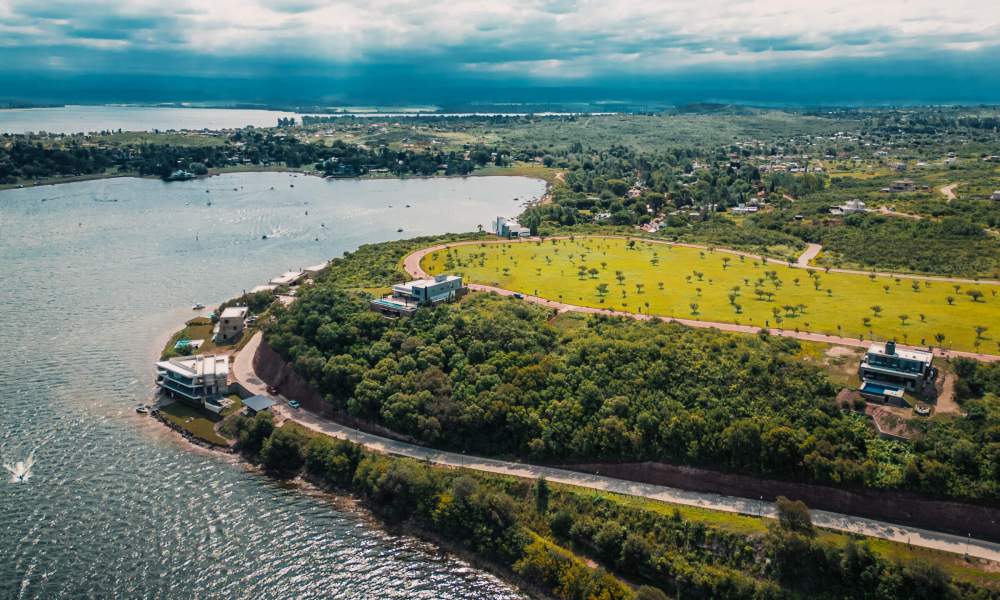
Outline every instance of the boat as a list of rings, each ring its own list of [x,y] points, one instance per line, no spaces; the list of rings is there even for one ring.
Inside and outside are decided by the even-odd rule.
[[[403,229],[401,228],[399,228],[398,227],[397,232],[403,232]]]
[[[142,405],[138,405],[135,409],[137,413],[143,414],[147,414],[151,411],[147,405],[141,404]]]
[[[193,310],[201,310],[205,308],[205,305],[199,302],[193,304],[192,307]]]

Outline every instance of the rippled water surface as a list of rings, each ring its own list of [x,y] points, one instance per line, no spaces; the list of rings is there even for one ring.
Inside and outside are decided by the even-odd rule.
[[[20,483],[0,478],[0,598],[231,598],[497,598],[520,597],[511,587],[420,541],[383,532],[361,513],[247,471],[234,461],[188,448],[152,420],[134,414],[133,406],[151,396],[153,361],[167,334],[190,316],[191,302],[215,303],[287,269],[314,264],[363,243],[449,231],[466,231],[517,209],[514,200],[541,195],[541,181],[518,178],[338,181],[260,172],[169,184],[153,180],[119,179],[0,191],[0,462],[12,466],[34,455],[29,478]]]

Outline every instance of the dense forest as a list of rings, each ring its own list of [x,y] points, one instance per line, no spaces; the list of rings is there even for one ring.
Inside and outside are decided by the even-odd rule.
[[[917,490],[926,494],[993,502],[1000,491],[1000,446],[994,438],[1000,419],[996,394],[967,395],[964,406],[972,418],[923,423],[924,435],[912,444],[879,439],[861,416],[843,412],[834,404],[835,390],[823,372],[797,359],[798,343],[786,338],[730,335],[672,324],[564,315],[553,320],[547,310],[515,300],[477,294],[461,302],[420,310],[415,317],[392,322],[367,310],[366,295],[347,288],[386,285],[392,278],[386,271],[414,242],[369,246],[336,262],[328,275],[267,327],[268,341],[339,410],[434,445],[496,455],[517,455],[539,460],[656,460],[705,466],[758,475],[840,485]],[[369,263],[377,267],[366,282]]]
[[[764,600],[819,598],[918,599],[991,598],[990,590],[951,580],[942,569],[920,560],[888,560],[863,543],[846,536],[822,539],[812,525],[808,509],[800,503],[778,498],[779,520],[757,531],[735,530],[684,517],[681,510],[663,511],[657,502],[634,503],[617,496],[551,485],[544,480],[530,481],[434,467],[416,461],[371,454],[349,442],[315,434],[293,424],[276,427],[268,412],[252,417],[239,417],[229,425],[241,451],[277,477],[305,476],[326,488],[353,493],[388,523],[404,523],[451,545],[476,554],[544,593],[560,600],[662,600],[668,598]]]

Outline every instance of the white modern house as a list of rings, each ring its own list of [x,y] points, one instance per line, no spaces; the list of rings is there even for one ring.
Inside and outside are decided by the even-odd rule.
[[[867,212],[869,210],[864,202],[858,199],[853,199],[842,205],[831,207],[830,210],[831,214],[843,214],[843,215]]]
[[[929,386],[933,386],[937,371],[932,365],[933,353],[924,351],[898,348],[893,340],[885,343],[873,343],[868,349],[859,366],[859,374],[862,380],[861,393],[867,397],[896,404],[903,404],[903,392],[922,392]]]
[[[163,393],[217,413],[222,410],[222,405],[217,401],[228,393],[229,358],[224,355],[194,355],[196,356],[177,357],[156,363],[157,376],[156,383]]]
[[[429,279],[416,280],[392,286],[392,294],[372,301],[370,305],[374,311],[393,316],[410,315],[414,313],[420,305],[434,304],[459,297],[467,291],[461,276],[441,274]]]
[[[997,190],[992,193],[991,198],[991,199],[996,201],[1000,201],[1000,190]]]
[[[229,307],[224,309],[219,318],[215,333],[215,340],[218,342],[227,342],[235,340],[243,333],[244,327],[244,322],[248,313],[247,307]]]
[[[497,236],[511,239],[515,238],[528,237],[531,235],[530,228],[520,225],[516,220],[498,216],[494,224],[494,230]]]
[[[268,281],[271,285],[280,286],[289,286],[296,285],[306,274],[302,271],[288,271]]]

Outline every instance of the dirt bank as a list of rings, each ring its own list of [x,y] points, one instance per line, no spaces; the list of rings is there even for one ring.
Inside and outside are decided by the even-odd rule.
[[[704,469],[653,462],[634,463],[585,463],[559,464],[561,468],[641,482],[680,488],[687,490],[753,498],[761,498],[770,501],[780,495],[804,501],[809,507],[963,535],[971,534],[975,537],[992,541],[1000,541],[1000,509],[945,500],[931,499],[907,492],[870,490],[850,490],[811,484],[765,479]]]

